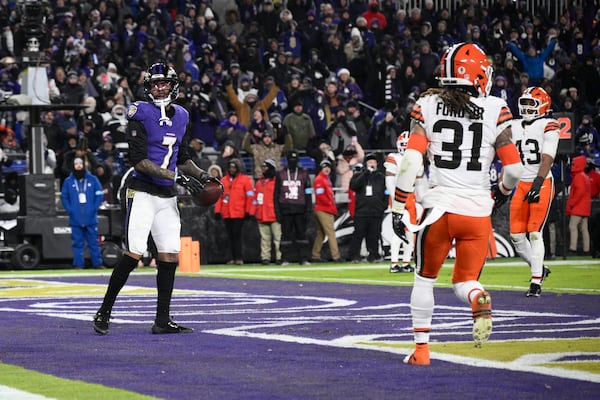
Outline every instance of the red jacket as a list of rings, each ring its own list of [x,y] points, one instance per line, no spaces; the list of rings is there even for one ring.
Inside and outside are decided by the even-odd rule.
[[[567,201],[566,210],[567,215],[573,215],[585,217],[589,217],[591,213],[591,183],[584,170],[587,164],[585,156],[578,156],[573,159],[571,170],[572,179],[569,193],[569,197]]]
[[[592,170],[588,172],[588,176],[591,182],[591,196],[592,198],[596,198],[600,193],[600,173],[599,173],[594,169],[592,169]]]
[[[387,22],[386,16],[379,11],[379,6],[377,1],[369,1],[369,9],[361,15],[367,20],[367,27],[371,28],[371,23],[373,19],[378,19],[380,26],[381,30],[385,29]],[[372,11],[370,7],[377,7],[377,11]]]
[[[255,198],[254,203],[255,207],[255,215],[257,222],[262,223],[273,222],[278,221],[278,202],[275,201],[275,197],[276,177],[268,178],[263,177],[256,182],[255,191]]]
[[[329,177],[321,172],[315,177],[313,186],[315,195],[315,203],[314,210],[326,212],[335,216],[337,215],[337,208],[335,203],[332,185]]]
[[[233,178],[228,171],[221,180],[224,188],[224,192],[215,205],[215,214],[221,214],[222,218],[242,218],[251,213],[254,194],[252,180],[250,176],[239,173]]]

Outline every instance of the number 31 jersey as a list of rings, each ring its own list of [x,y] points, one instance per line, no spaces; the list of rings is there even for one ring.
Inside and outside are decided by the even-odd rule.
[[[490,215],[493,203],[490,193],[490,166],[495,157],[495,143],[499,134],[510,125],[512,114],[505,101],[499,98],[490,96],[475,98],[471,97],[471,101],[483,110],[479,118],[471,118],[461,110],[457,111],[446,105],[436,93],[419,99],[412,110],[411,117],[425,129],[429,145],[427,155],[430,162],[429,190],[422,201],[425,208],[436,206],[446,211],[464,215],[479,216]]]

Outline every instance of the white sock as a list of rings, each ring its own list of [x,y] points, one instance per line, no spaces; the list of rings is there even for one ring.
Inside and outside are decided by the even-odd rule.
[[[510,233],[510,238],[517,252],[524,260],[528,265],[531,265],[532,253],[531,243],[527,238],[525,233]]]
[[[458,299],[470,305],[473,297],[481,291],[485,291],[483,287],[479,281],[467,281],[465,282],[460,282],[453,284],[454,292]]]
[[[532,283],[535,279],[540,281],[534,283],[540,283],[543,271],[543,264],[545,249],[544,245],[543,236],[541,232],[533,232],[529,233],[531,248],[531,261],[530,265],[531,269],[531,276],[537,278],[533,279],[532,277]]]
[[[433,290],[436,279],[425,278],[415,274],[410,304],[411,306],[411,312],[413,325],[413,329],[418,330],[414,333],[415,343],[429,343],[429,330],[431,326],[431,322],[435,303]]]
[[[407,232],[406,239],[407,237],[408,243],[403,243],[403,250],[402,263],[405,264],[410,264],[411,259],[414,247],[414,236],[411,232]]]

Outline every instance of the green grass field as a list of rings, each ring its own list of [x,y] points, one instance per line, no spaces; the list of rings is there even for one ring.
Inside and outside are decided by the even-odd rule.
[[[231,278],[305,281],[318,282],[338,282],[354,284],[367,284],[408,286],[412,285],[412,274],[389,274],[387,263],[376,264],[324,263],[305,266],[291,264],[285,267],[277,266],[247,265],[238,267],[219,265],[202,266],[199,276],[205,276]],[[544,291],[552,292],[600,294],[600,260],[579,257],[566,260],[556,260],[545,263],[553,272],[544,284]],[[530,269],[521,259],[502,259],[488,260],[480,281],[488,288],[494,290],[507,290],[524,291],[529,287]],[[437,282],[437,287],[450,287],[453,260],[448,260],[444,265]]]

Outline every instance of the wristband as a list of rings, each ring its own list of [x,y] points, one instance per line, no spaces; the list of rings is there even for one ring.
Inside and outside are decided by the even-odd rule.
[[[179,175],[178,170],[176,167],[174,172],[175,174],[173,180],[175,182],[176,182]]]

